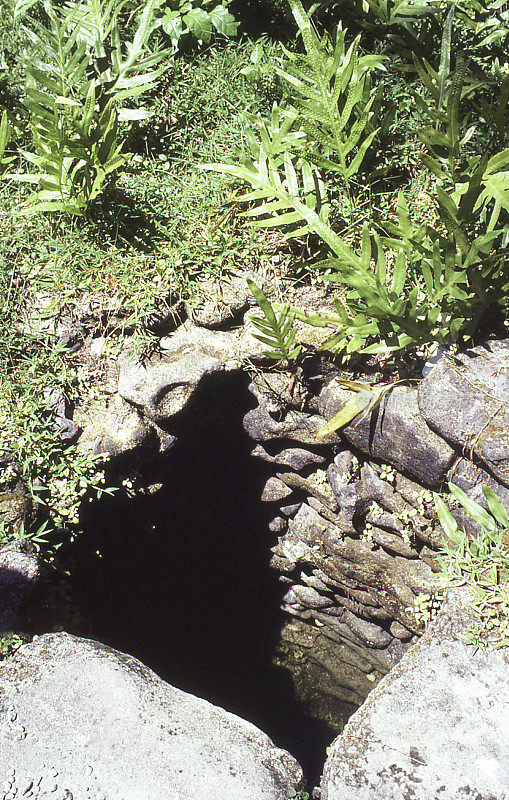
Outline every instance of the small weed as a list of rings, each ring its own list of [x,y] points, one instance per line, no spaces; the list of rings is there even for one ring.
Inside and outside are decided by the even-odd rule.
[[[472,630],[467,633],[465,640],[476,648],[487,646],[509,647],[509,519],[504,507],[493,491],[485,486],[483,490],[490,511],[485,510],[454,484],[449,484],[449,489],[455,498],[479,526],[478,534],[468,534],[460,528],[442,498],[436,495],[435,502],[437,513],[448,540],[443,546],[439,558],[444,580],[469,587],[471,594],[471,605],[476,621]]]
[[[0,547],[12,541],[30,540],[35,546],[38,551],[43,546],[48,546],[48,535],[51,531],[47,521],[34,530],[27,530],[23,521],[18,530],[14,532],[8,531],[4,522],[0,522]]]
[[[14,654],[24,642],[20,635],[15,634],[0,635],[0,661],[5,660]]]
[[[413,607],[408,608],[405,610],[415,615],[416,622],[424,628],[436,617],[441,607],[444,600],[444,592],[437,592],[432,594],[424,593],[419,593],[415,599]]]

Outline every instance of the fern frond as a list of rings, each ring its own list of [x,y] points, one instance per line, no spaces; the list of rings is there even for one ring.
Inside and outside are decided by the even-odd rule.
[[[264,353],[268,357],[280,361],[290,361],[296,358],[301,352],[301,345],[294,345],[296,333],[294,322],[295,316],[288,306],[282,307],[279,312],[275,311],[272,305],[264,293],[251,279],[247,279],[248,285],[259,306],[263,313],[263,317],[251,317],[251,321],[260,333],[254,335],[256,339],[267,345],[270,349]]]

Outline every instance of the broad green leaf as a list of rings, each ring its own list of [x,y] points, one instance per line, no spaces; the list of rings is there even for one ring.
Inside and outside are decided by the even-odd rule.
[[[450,72],[450,61],[451,49],[452,27],[453,19],[456,5],[452,4],[445,21],[442,37],[440,56],[440,62],[438,74],[438,89],[439,93],[438,100],[438,108],[441,107],[445,92],[445,84]]]
[[[458,525],[445,502],[438,494],[434,494],[434,501],[435,507],[439,521],[446,534],[449,538],[453,539],[454,535],[458,529]]]
[[[360,393],[358,393],[348,401],[336,415],[335,415],[315,434],[315,438],[322,438],[349,424],[352,420],[366,408],[369,403],[369,392],[365,396]]]
[[[209,12],[210,19],[217,31],[226,37],[231,38],[236,36],[239,24],[231,13],[222,5],[218,5]]]
[[[482,196],[484,199],[493,198],[504,208],[509,212],[509,171],[505,172],[499,172],[486,178],[482,181],[485,187],[485,190]]]
[[[139,108],[133,109],[125,108],[121,108],[118,112],[118,120],[123,122],[128,121],[140,121],[149,119],[153,116],[153,112],[150,111],[146,108]]]
[[[195,37],[199,40],[209,43],[212,37],[212,23],[209,14],[201,8],[193,8],[191,11],[184,15],[183,20]]]
[[[496,526],[492,517],[476,502],[469,497],[466,493],[453,483],[449,483],[449,488],[451,492],[473,519],[488,530],[494,530]]]
[[[406,280],[406,273],[407,269],[406,260],[404,252],[401,249],[396,256],[391,287],[391,291],[398,295],[403,291]]]
[[[509,518],[506,510],[499,498],[491,488],[485,485],[481,488],[485,497],[490,511],[492,515],[498,523],[500,525],[504,528],[509,528]]]
[[[7,112],[3,110],[2,115],[0,122],[0,163],[4,156],[6,148],[9,142],[11,134],[11,128],[9,124],[8,119]]]

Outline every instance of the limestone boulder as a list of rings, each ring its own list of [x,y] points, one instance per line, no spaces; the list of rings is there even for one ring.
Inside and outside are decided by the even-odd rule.
[[[256,442],[271,442],[279,440],[294,442],[307,445],[316,445],[316,434],[325,423],[324,419],[319,415],[289,409],[281,414],[272,414],[261,405],[245,414],[243,422],[243,427],[248,436]],[[341,442],[337,434],[330,434],[324,439],[328,444]]]
[[[80,421],[83,429],[78,446],[81,451],[113,457],[138,455],[143,451],[152,451],[157,449],[158,442],[154,427],[146,420],[138,410],[115,394],[100,405],[92,408],[85,413],[82,412]]]
[[[419,386],[418,399],[420,411],[430,427],[455,446],[468,457],[473,453],[492,474],[502,483],[509,487],[509,339],[501,341],[493,341],[460,355],[444,356],[433,368]]]
[[[289,448],[277,449],[274,454],[270,454],[262,445],[257,444],[251,452],[251,457],[279,466],[287,467],[298,472],[302,471],[309,467],[316,466],[320,466],[326,463],[326,458],[319,454],[303,448]]]
[[[294,569],[298,566],[306,568],[319,569],[324,582],[330,586],[355,587],[369,593],[370,597],[383,608],[389,618],[394,619],[413,632],[418,633],[420,629],[411,610],[415,596],[422,592],[433,592],[440,588],[440,582],[427,563],[415,558],[411,559],[387,552],[381,548],[374,551],[371,543],[358,538],[352,529],[352,534],[329,522],[307,503],[303,503],[289,524],[288,531],[279,540],[273,551],[278,557],[285,559]],[[330,619],[322,619],[323,624],[330,625]],[[342,602],[337,602],[341,613]]]
[[[0,670],[0,797],[24,796],[36,785],[38,797],[56,800],[149,800],[283,800],[295,795],[301,783],[301,768],[287,752],[276,748],[269,738],[255,726],[211,704],[167,685],[138,660],[96,643],[63,633],[46,635],[20,649]]]
[[[172,336],[160,341],[161,351],[148,360],[142,362],[126,359],[121,363],[118,388],[120,396],[137,408],[149,419],[164,426],[179,416],[193,404],[200,402],[202,406],[197,416],[205,415],[215,391],[231,372],[238,370],[239,363],[236,357],[236,338],[226,333],[209,331],[201,328],[183,326]]]
[[[414,477],[427,486],[437,486],[443,481],[455,455],[453,448],[448,444],[430,428],[420,411],[417,401],[417,389],[397,385],[382,401],[381,406],[361,421],[355,419],[341,430],[349,443],[366,455],[385,462]],[[320,413],[330,420],[352,397],[353,393],[340,387],[335,381],[331,381],[321,392],[319,404]]]
[[[321,787],[321,800],[432,800],[504,800],[509,783],[509,654],[504,650],[475,650],[465,644],[462,637],[471,621],[463,595],[457,593],[424,635],[370,694],[362,707],[353,715],[342,733],[333,743],[325,766]]]

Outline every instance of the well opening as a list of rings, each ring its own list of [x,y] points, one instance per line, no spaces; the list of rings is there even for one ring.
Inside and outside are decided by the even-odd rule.
[[[263,487],[275,468],[251,458],[253,443],[244,432],[241,419],[252,405],[245,376],[239,376],[225,391],[226,401],[204,431],[175,445],[168,454],[134,466],[144,492],[130,496],[124,491],[83,506],[81,517],[83,532],[65,554],[71,574],[71,598],[79,619],[73,631],[134,655],[173,685],[211,701],[253,722],[299,760],[311,785],[317,783],[325,758],[325,749],[338,731],[328,724],[322,707],[328,698],[303,703],[294,689],[294,676],[301,666],[297,652],[281,642],[281,631],[288,619],[280,607],[286,588],[270,565],[271,549],[278,537],[268,529],[272,511],[260,499]],[[345,703],[343,711],[347,717],[356,707]]]

